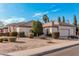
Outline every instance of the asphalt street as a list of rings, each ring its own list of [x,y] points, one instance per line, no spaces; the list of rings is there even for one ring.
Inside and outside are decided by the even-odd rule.
[[[76,46],[72,47],[61,50],[54,52],[49,53],[42,56],[79,56],[79,45]]]

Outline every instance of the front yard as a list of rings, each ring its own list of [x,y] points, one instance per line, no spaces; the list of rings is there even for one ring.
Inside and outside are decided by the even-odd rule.
[[[6,53],[15,51],[19,51],[22,50],[35,48],[44,46],[53,45],[64,43],[65,43],[65,44],[69,42],[73,42],[73,39],[72,41],[68,40],[58,40],[52,39],[52,41],[51,39],[52,43],[47,43],[51,41],[42,39],[35,38],[37,39],[24,38],[19,38],[19,40],[18,38],[16,42],[6,42],[0,43],[0,53]]]

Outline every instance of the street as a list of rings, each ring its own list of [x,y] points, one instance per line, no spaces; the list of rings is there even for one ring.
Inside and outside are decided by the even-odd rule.
[[[43,55],[46,56],[79,56],[79,45],[76,46],[68,48],[58,51],[52,53],[52,52],[48,54]]]

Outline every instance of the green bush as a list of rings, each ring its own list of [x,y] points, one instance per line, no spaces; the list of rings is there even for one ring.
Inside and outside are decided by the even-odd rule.
[[[25,37],[25,33],[23,32],[19,32],[18,35],[20,37]]]
[[[58,39],[59,37],[59,32],[53,32],[52,34],[53,38]]]
[[[18,33],[16,32],[12,32],[11,31],[10,36],[17,36]]]
[[[41,22],[39,21],[33,21],[32,24],[32,31],[34,34],[34,36],[37,36],[38,34],[38,36],[43,34],[43,27]]]

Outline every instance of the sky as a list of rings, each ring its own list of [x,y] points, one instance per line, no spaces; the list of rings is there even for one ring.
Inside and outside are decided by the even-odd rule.
[[[77,21],[79,22],[78,18],[79,20],[79,4],[77,3],[0,3],[0,21],[1,21],[5,24],[13,23],[17,22],[21,22],[26,21],[26,22],[32,20],[38,20],[43,21],[42,18],[43,15],[46,14],[48,15],[46,16],[48,16],[50,21],[54,20],[57,21],[57,18],[60,16],[62,20],[62,16],[64,16],[67,23],[67,19],[68,21],[69,19],[70,23],[73,23],[74,19],[74,15],[78,16],[77,17]]]

